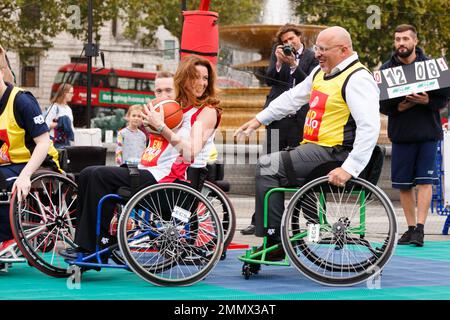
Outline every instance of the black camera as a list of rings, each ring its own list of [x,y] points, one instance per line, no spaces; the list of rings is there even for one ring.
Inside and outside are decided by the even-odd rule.
[[[285,44],[282,49],[285,56],[289,56],[294,52],[295,52],[294,48],[289,44]]]

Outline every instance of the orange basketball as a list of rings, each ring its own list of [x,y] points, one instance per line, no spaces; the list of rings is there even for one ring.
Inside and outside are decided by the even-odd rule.
[[[183,112],[181,107],[179,103],[173,100],[161,99],[155,99],[150,102],[155,108],[158,113],[161,107],[164,113],[164,122],[168,128],[173,129],[177,128],[181,125],[183,116]],[[147,126],[148,131],[153,133],[157,133],[156,129],[151,126]]]

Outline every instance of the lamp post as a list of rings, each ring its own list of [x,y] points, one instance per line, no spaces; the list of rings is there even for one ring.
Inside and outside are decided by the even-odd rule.
[[[108,81],[111,91],[111,108],[112,106],[114,101],[113,100],[113,92],[114,88],[116,88],[118,84],[118,78],[117,74],[113,68],[112,67],[110,71],[108,74]]]

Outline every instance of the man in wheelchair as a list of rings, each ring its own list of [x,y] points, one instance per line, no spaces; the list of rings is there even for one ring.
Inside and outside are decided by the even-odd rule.
[[[319,60],[319,64],[305,80],[273,101],[268,107],[238,129],[234,135],[249,135],[261,125],[267,125],[297,111],[302,106],[309,103],[310,107],[304,127],[304,138],[300,145],[291,151],[282,151],[262,156],[258,162],[256,173],[256,231],[255,235],[261,237],[267,236],[267,245],[271,246],[280,243],[280,228],[282,215],[284,211],[284,195],[276,192],[271,196],[268,207],[268,229],[264,230],[264,196],[271,188],[285,186],[301,186],[310,173],[319,165],[333,161],[342,163],[342,165],[328,172],[328,180],[332,185],[343,186],[352,177],[358,177],[368,163],[378,138],[380,128],[379,105],[379,90],[369,70],[359,62],[357,53],[353,51],[350,34],[342,27],[334,26],[324,30],[319,34],[314,47],[315,57]],[[266,259],[272,261],[282,260],[285,256],[280,244],[279,249],[268,253]]]
[[[188,56],[181,62],[174,77],[175,91],[175,100],[179,102],[183,109],[183,118],[181,126],[176,129],[170,129],[165,125],[161,113],[156,112],[153,107],[145,106],[144,119],[152,128],[157,128],[158,134],[150,134],[148,146],[142,155],[140,163],[134,174],[139,174],[137,182],[131,181],[129,170],[123,167],[93,166],[85,169],[80,173],[79,182],[77,227],[75,237],[75,242],[78,247],[60,251],[61,256],[71,259],[76,259],[79,255],[94,252],[97,245],[103,248],[111,245],[117,240],[108,232],[113,214],[115,203],[105,203],[102,210],[102,218],[100,224],[101,235],[97,238],[96,230],[97,222],[97,204],[104,195],[115,193],[122,187],[134,187],[135,191],[147,186],[159,183],[181,181],[186,180],[186,170],[198,153],[211,147],[214,137],[214,133],[220,121],[220,110],[218,106],[219,101],[216,96],[216,75],[214,69],[209,61],[196,56]],[[106,260],[107,256],[101,259]]]
[[[48,127],[45,123],[39,104],[32,94],[5,82],[5,71],[8,67],[0,61],[0,185],[2,197],[0,204],[0,240],[1,244],[0,251],[14,242],[9,219],[9,209],[10,205],[9,190],[16,192],[19,200],[25,199],[31,187],[31,175],[43,164],[59,171],[58,153],[51,143]]]

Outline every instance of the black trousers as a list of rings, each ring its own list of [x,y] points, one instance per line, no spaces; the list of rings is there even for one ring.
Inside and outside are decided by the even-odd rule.
[[[79,176],[77,222],[77,227],[75,237],[75,243],[84,250],[91,251],[95,251],[97,240],[101,247],[108,246],[117,242],[116,238],[109,235],[109,226],[114,213],[114,207],[117,201],[107,201],[103,204],[101,221],[100,226],[100,235],[98,239],[96,237],[97,215],[97,206],[101,198],[107,194],[116,193],[120,187],[130,187],[131,183],[128,168],[109,166],[91,166],[81,171]],[[140,170],[139,185],[139,189],[158,183],[148,170]]]
[[[13,238],[12,232],[10,224],[10,216],[9,212],[10,206],[9,204],[0,204],[0,242],[9,240]],[[21,164],[13,164],[2,166],[0,166],[0,170],[4,179],[10,179],[6,181],[7,189],[11,190],[12,186],[16,179],[11,179],[14,177],[18,177],[25,166],[27,164],[25,163]]]

